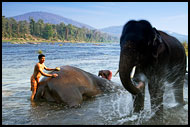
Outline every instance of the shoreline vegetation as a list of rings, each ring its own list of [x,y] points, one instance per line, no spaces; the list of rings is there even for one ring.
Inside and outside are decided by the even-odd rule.
[[[86,42],[86,41],[70,40],[69,41],[65,40],[53,39],[46,40],[46,39],[35,37],[31,37],[33,38],[24,38],[26,39],[22,38],[2,38],[2,43],[6,43],[8,42],[12,44],[33,44],[48,43],[111,43],[109,42],[104,42],[90,41]]]
[[[23,20],[25,21],[17,21],[13,18],[7,18],[4,16],[2,16],[2,41],[6,42],[9,41],[13,43],[37,42],[118,42],[119,38],[115,36],[110,35],[106,33],[104,33],[98,30],[94,30],[88,29],[84,27],[80,28],[70,24],[67,25],[63,22],[59,24],[52,24],[46,23],[41,19],[40,18],[37,22],[31,17],[30,16],[29,21]]]

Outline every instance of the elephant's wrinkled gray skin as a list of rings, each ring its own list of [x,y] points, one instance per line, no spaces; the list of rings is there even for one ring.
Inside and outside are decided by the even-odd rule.
[[[101,78],[88,72],[82,70],[78,68],[70,66],[61,66],[60,69],[62,70],[51,72],[52,73],[57,73],[59,77],[54,78],[48,77],[43,78],[40,82],[41,85],[38,88],[34,99],[35,101],[43,99],[54,102],[61,103],[66,103],[64,104],[71,106],[69,107],[77,106],[82,103],[82,101],[86,98],[98,95],[105,92],[110,92],[115,90],[113,89],[118,89],[116,85],[112,82],[107,80],[108,79]]]
[[[146,82],[140,79],[141,75],[145,75],[148,80],[148,85],[150,94],[151,106],[160,106],[158,111],[155,113],[163,112],[163,104],[164,82],[166,81],[170,83],[175,82],[173,85],[174,91],[175,100],[180,104],[184,104],[183,95],[183,89],[184,79],[186,68],[186,56],[184,48],[180,42],[175,38],[161,31],[159,31],[152,27],[148,21],[144,20],[136,21],[132,20],[124,25],[120,41],[120,45],[121,49],[120,54],[119,69],[119,73],[121,81],[125,89],[126,89],[133,95],[134,99],[134,111],[138,112],[144,108],[144,89],[142,90],[135,86],[135,81],[137,85],[140,81],[142,82]],[[134,66],[136,66],[136,72],[132,81],[131,82],[130,75],[131,71]]]

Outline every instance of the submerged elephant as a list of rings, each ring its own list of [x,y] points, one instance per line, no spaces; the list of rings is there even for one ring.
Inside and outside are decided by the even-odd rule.
[[[173,83],[174,94],[176,102],[180,104],[184,104],[183,95],[183,90],[184,80],[186,69],[186,56],[184,48],[180,42],[175,38],[169,35],[164,32],[157,30],[151,26],[149,22],[145,20],[136,21],[132,20],[125,24],[123,28],[122,34],[120,38],[120,49],[119,74],[122,83],[125,89],[129,91],[133,95],[134,101],[134,111],[138,112],[144,108],[144,89],[139,89],[139,86],[136,86],[136,84],[145,84],[145,79],[147,79],[150,96],[151,104],[151,109],[155,106],[159,107],[155,114],[163,111],[163,102],[164,86],[166,82]],[[136,67],[136,72],[131,82],[130,74],[133,67]]]
[[[46,77],[41,80],[34,99],[35,101],[37,100],[44,99],[48,101],[51,101],[59,103],[65,103],[65,104],[70,106],[71,107],[81,104],[84,99],[90,97],[106,92],[109,92],[114,91],[112,90],[118,86],[115,87],[114,83],[108,80],[97,76],[88,72],[82,70],[78,68],[70,66],[61,66],[59,71],[55,71],[50,73],[57,73],[59,77],[53,78],[48,78]]]

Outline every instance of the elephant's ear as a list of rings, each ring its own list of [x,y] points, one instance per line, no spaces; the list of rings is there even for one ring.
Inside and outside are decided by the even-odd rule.
[[[152,49],[152,56],[157,59],[157,58],[159,55],[164,49],[163,41],[161,35],[160,34],[156,29],[156,28],[151,29],[153,30],[153,39],[151,39],[151,41],[147,44],[150,45],[151,45]]]
[[[153,42],[153,46],[157,45],[158,43],[161,44],[163,42],[160,34],[155,27],[154,29],[153,27],[154,37]]]
[[[149,43],[148,41],[148,46],[152,44],[152,46],[155,46],[159,44],[160,43],[162,43],[162,40],[160,34],[157,30],[156,28],[152,28],[152,39],[150,39]]]

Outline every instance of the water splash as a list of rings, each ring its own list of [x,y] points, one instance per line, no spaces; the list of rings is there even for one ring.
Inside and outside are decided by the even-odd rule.
[[[175,86],[177,82],[179,82],[180,78],[176,72],[178,72],[178,69],[182,69],[178,66],[173,67],[173,72],[169,71],[166,70],[164,76],[161,78],[156,75],[152,74],[152,75],[151,79],[149,79],[143,74],[140,75],[141,80],[145,81],[145,103],[144,110],[140,111],[140,113],[134,113],[133,110],[134,110],[133,105],[133,101],[129,93],[123,90],[120,94],[118,93],[110,99],[109,109],[106,113],[106,110],[102,108],[103,103],[100,102],[99,107],[99,112],[103,118],[105,122],[105,124],[123,125],[146,125],[150,124],[155,125],[179,124],[183,124],[188,122],[188,116],[186,112],[188,111],[187,105],[180,107],[177,106],[178,104],[175,99],[174,92],[179,89],[177,89],[178,87],[173,88],[174,84]],[[161,103],[158,105],[151,105],[150,103],[150,96],[148,88],[148,80],[153,80],[155,84],[151,85],[159,86],[160,90],[164,91],[163,99],[163,103]],[[164,107],[164,111],[161,116],[156,116],[155,112],[159,112],[159,108],[162,104]],[[159,93],[156,98],[151,98],[152,99],[158,100],[158,98],[162,97]],[[175,77],[173,81],[168,82],[171,77]],[[187,78],[184,83],[184,85],[187,85],[188,81],[187,82]],[[187,91],[188,87],[187,87],[182,91]],[[126,93],[129,96],[125,96]]]

